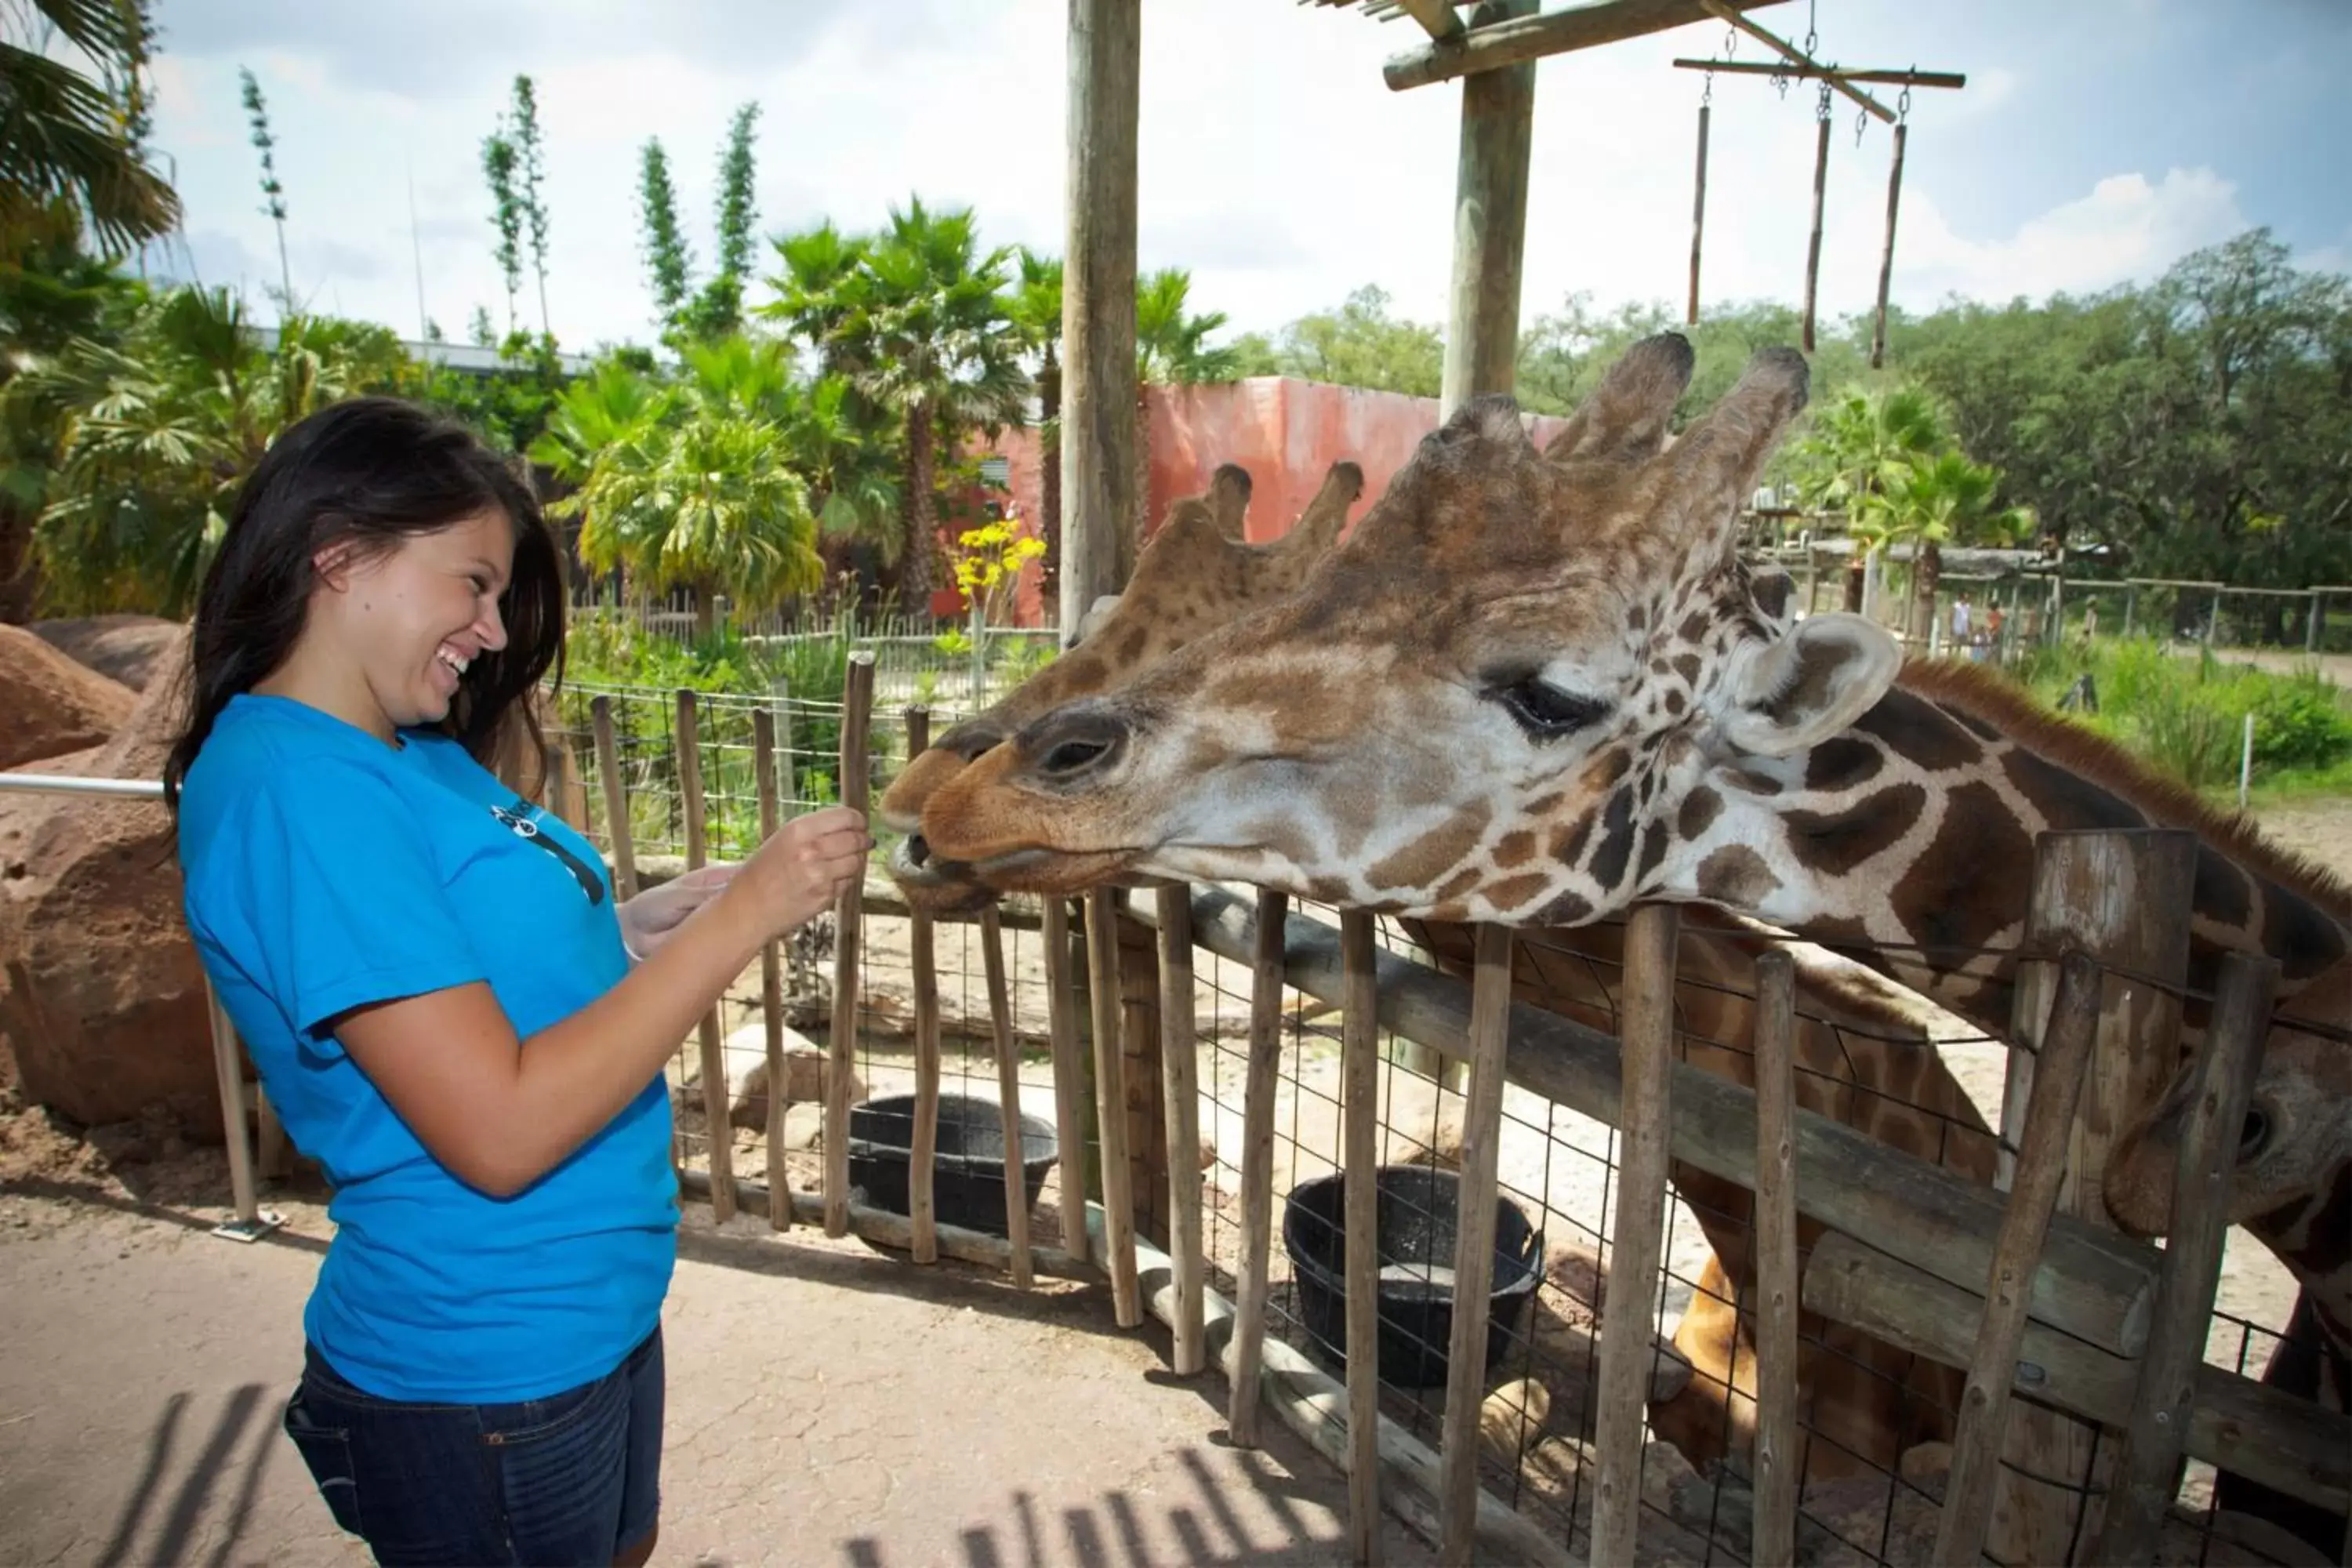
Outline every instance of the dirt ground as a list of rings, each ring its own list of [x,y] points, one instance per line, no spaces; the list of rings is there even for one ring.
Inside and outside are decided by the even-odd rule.
[[[1277,1426],[1256,1454],[1224,1445],[1223,1378],[1172,1379],[1162,1331],[1116,1331],[1104,1288],[1044,1283],[1033,1296],[960,1264],[919,1270],[855,1241],[830,1243],[803,1226],[781,1240],[747,1217],[719,1235],[692,1204],[667,1322],[671,1388],[662,1563],[846,1561],[851,1563],[1051,1562],[1326,1563],[1344,1554],[1345,1479]],[[38,1110],[0,1106],[0,1563],[356,1563],[365,1557],[334,1531],[275,1418],[299,1363],[299,1310],[330,1231],[316,1186],[275,1184],[267,1198],[289,1224],[261,1243],[243,1246],[208,1234],[228,1211],[225,1160],[151,1126],[66,1132]],[[1544,1237],[1549,1266],[1529,1320],[1556,1397],[1591,1374],[1591,1328],[1603,1293],[1597,1247],[1615,1153],[1609,1128],[1508,1090],[1500,1174]],[[1229,1274],[1235,1254],[1246,972],[1202,955],[1198,982],[1210,1257]],[[1276,1191],[1330,1172],[1339,1133],[1337,1047],[1310,1031],[1286,1063],[1277,1118]],[[876,919],[867,929],[866,965],[883,997],[859,1057],[866,1094],[912,1089],[905,921]],[[945,994],[948,1088],[994,1098],[980,960],[966,927],[940,930]],[[1041,943],[1034,932],[1008,932],[1024,1110],[1052,1120]],[[2284,1323],[2294,1288],[2268,1254],[2232,1233],[2220,1310],[2272,1328]],[[2321,801],[2263,814],[2273,836],[2337,869],[2352,868],[2352,801]],[[1383,1070],[1384,1161],[1412,1159],[1436,1132],[1439,1098],[1424,1079]],[[1946,1053],[1979,1109],[1997,1121],[2002,1067],[1991,1047],[1950,1046]],[[730,1080],[759,1058],[756,970],[726,1014]],[[1667,1263],[1685,1281],[1706,1259],[1699,1227],[1677,1204]],[[702,1118],[690,1045],[676,1065],[680,1122],[699,1154]],[[1661,1521],[1644,1522],[1646,1560],[1684,1562],[1698,1539]],[[1590,1415],[1556,1405],[1545,1450],[1561,1462]],[[1390,1405],[1433,1447],[1438,1394]],[[765,1143],[746,1128],[730,1140],[739,1173],[761,1175]],[[1414,1563],[1433,1554],[1391,1521],[1387,1561]],[[797,1190],[814,1189],[820,1155],[797,1147],[785,1159]],[[1059,1166],[1036,1212],[1041,1242],[1055,1235]],[[1287,1258],[1275,1248],[1276,1318],[1294,1309]],[[1676,1281],[1664,1293],[1661,1336],[1670,1336],[1689,1289]],[[2217,1322],[2210,1356],[2232,1363],[2239,1333]]]

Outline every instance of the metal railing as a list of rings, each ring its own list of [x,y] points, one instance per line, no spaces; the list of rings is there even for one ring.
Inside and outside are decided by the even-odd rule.
[[[214,1235],[249,1243],[282,1225],[284,1216],[259,1205],[255,1152],[246,1122],[247,1102],[242,1069],[242,1048],[235,1028],[206,974],[205,987],[213,1055],[224,1122],[235,1217],[214,1227]],[[43,794],[163,801],[163,791],[161,781],[0,772],[0,793]],[[256,1118],[266,1121],[268,1116],[264,1089],[257,1079],[251,1096]]]

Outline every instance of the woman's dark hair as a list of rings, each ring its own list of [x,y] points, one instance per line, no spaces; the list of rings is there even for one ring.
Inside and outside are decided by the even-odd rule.
[[[171,749],[163,769],[166,799],[176,809],[179,788],[224,707],[273,672],[290,654],[304,626],[320,552],[337,544],[354,544],[362,557],[389,552],[407,539],[437,531],[492,506],[504,511],[514,530],[513,570],[499,604],[509,642],[470,662],[442,728],[488,766],[509,719],[518,718],[531,740],[534,763],[543,740],[528,695],[551,668],[562,678],[565,595],[559,549],[526,482],[514,468],[462,426],[401,399],[369,395],[336,402],[282,432],[245,481],[198,595],[192,635],[186,729]]]

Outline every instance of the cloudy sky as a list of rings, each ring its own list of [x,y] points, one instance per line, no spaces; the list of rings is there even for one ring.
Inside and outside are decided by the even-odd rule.
[[[548,163],[552,326],[568,348],[651,335],[635,200],[640,146],[657,136],[670,154],[698,268],[709,266],[717,159],[735,106],[760,103],[758,218],[763,235],[820,221],[870,227],[908,197],[977,209],[985,241],[1062,249],[1066,0],[160,0],[157,135],[187,205],[180,270],[259,294],[278,270],[239,100],[238,67],[257,73],[273,118],[295,289],[315,308],[381,321],[415,337],[422,310],[457,338],[478,304],[506,314],[478,153],[520,71],[537,82]],[[1818,27],[1821,55],[1844,64],[1965,71],[1966,90],[1914,93],[1894,295],[1926,309],[1952,294],[2001,300],[2150,279],[2187,251],[2267,224],[2305,266],[2352,271],[2351,4],[2321,0],[1789,0],[1757,16],[1783,37]],[[1197,305],[1267,331],[1375,282],[1412,318],[1444,319],[1459,85],[1390,91],[1380,67],[1418,37],[1412,24],[1282,0],[1153,0],[1144,7],[1139,262],[1191,268]],[[1523,317],[1586,289],[1599,305],[1683,296],[1698,77],[1668,62],[1721,51],[1727,29],[1710,22],[1539,66]],[[1814,89],[1715,79],[1706,298],[1801,297],[1810,198]],[[1876,282],[1891,135],[1875,121],[1856,148],[1853,106],[1835,100],[1822,288],[1827,312],[1867,308]]]

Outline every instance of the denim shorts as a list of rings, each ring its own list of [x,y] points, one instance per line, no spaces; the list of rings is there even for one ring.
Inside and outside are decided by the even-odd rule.
[[[658,1326],[609,1375],[549,1397],[493,1405],[409,1403],[379,1398],[352,1387],[310,1345],[301,1379],[285,1409],[282,1426],[300,1453],[338,1526],[365,1541],[381,1564],[605,1564],[648,1536],[656,1524],[666,1376]]]

